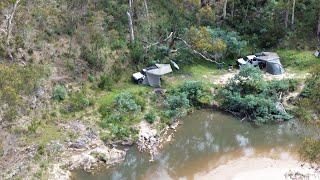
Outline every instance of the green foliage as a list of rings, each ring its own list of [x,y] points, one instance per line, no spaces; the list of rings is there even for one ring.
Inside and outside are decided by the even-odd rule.
[[[141,111],[141,107],[135,98],[131,93],[126,93],[126,92],[118,95],[115,100],[115,106],[120,113],[125,113],[129,111],[129,112],[138,113]]]
[[[92,83],[95,81],[95,76],[91,74],[89,74],[88,77],[88,81]]]
[[[243,54],[246,52],[244,52],[247,45],[247,42],[242,39],[237,32],[233,31],[228,31],[218,28],[214,29],[208,29],[208,30],[213,38],[219,38],[223,40],[227,45],[227,49],[226,54],[227,57],[231,57],[233,58]]]
[[[205,104],[209,104],[212,97],[212,96],[208,87],[203,83],[199,81],[189,81],[187,82],[186,82],[177,88],[176,91],[179,93],[184,93],[186,94],[188,99],[191,106],[197,107]]]
[[[197,16],[198,24],[206,26],[210,25],[214,25],[215,23],[216,17],[214,9],[208,5],[200,9],[198,13],[197,12]]]
[[[110,91],[113,86],[113,82],[109,75],[105,73],[101,75],[100,74],[100,78],[99,81],[98,86],[100,89]]]
[[[165,112],[164,110],[164,115],[168,118],[178,118],[182,117],[186,115],[189,108],[190,108],[189,101],[187,98],[187,94],[183,93],[179,93],[181,94],[176,94],[168,96],[164,103],[166,108]]]
[[[209,90],[202,82],[194,81],[190,81],[170,90],[169,93],[164,102],[165,108],[163,112],[165,117],[169,119],[174,119],[182,117],[186,115],[188,111],[191,107],[198,107],[204,105],[209,104],[212,98],[212,96]],[[170,120],[169,123],[171,123]]]
[[[219,28],[201,27],[198,29],[194,27],[192,27],[187,31],[187,36],[189,40],[194,47],[200,51],[212,54],[216,59],[222,58],[225,57],[234,57],[238,56],[243,53],[244,50],[246,46],[246,41],[243,41],[239,35],[235,32],[231,31],[226,31]]]
[[[306,70],[308,71],[319,62],[319,59],[316,58],[311,51],[304,51],[286,50],[279,50],[281,51],[277,51],[281,59],[281,61],[285,67],[291,68],[297,70]]]
[[[302,144],[300,149],[300,153],[304,159],[309,161],[312,162],[319,163],[320,161],[320,141],[316,139],[312,138],[305,138],[305,139]]]
[[[7,108],[3,108],[3,117],[7,122],[11,122],[16,119],[20,113],[20,109],[28,108],[25,101],[22,97],[28,96],[33,94],[38,84],[38,80],[42,77],[43,73],[42,69],[36,66],[29,65],[24,67],[14,63],[6,65],[7,64],[0,63],[0,106],[7,104]]]
[[[112,104],[103,104],[99,109],[100,114],[102,115],[102,119],[100,124],[102,128],[107,128],[110,130],[110,134],[106,135],[106,137],[118,139],[135,135],[137,133],[135,129],[131,128],[132,124],[138,119],[139,120],[142,111],[143,111],[145,104],[144,96],[141,96],[141,94],[133,94],[129,92],[124,92],[117,95],[114,100]]]
[[[91,68],[94,68],[98,70],[102,70],[104,67],[107,61],[107,57],[99,52],[98,50],[90,49],[86,47],[82,47],[81,50],[81,57],[88,63]]]
[[[28,132],[32,133],[36,133],[37,130],[41,123],[41,122],[37,120],[33,120],[29,126],[28,127]]]
[[[152,112],[147,113],[144,117],[145,120],[151,124],[155,122],[153,121],[155,121],[157,116],[156,116],[155,112],[151,111]]]
[[[12,107],[8,109],[4,112],[3,119],[8,122],[11,122],[17,118],[19,114],[16,108]]]
[[[67,108],[67,111],[70,112],[75,112],[83,110],[88,107],[92,105],[94,103],[86,97],[86,93],[83,91],[79,92],[76,92],[71,95],[69,101]]]
[[[319,121],[320,113],[320,105],[319,107],[320,101],[320,90],[319,92],[320,86],[320,65],[316,65],[311,72],[311,76],[306,80],[304,89],[302,91],[300,97],[296,102],[297,108],[295,112],[295,113],[299,118],[301,120],[307,122],[305,123],[315,124],[319,126],[320,126],[320,119]]]
[[[235,113],[242,117],[244,117],[253,122],[257,124],[262,124],[270,122],[286,121],[292,118],[292,117],[279,107],[279,93],[288,93],[290,89],[290,85],[289,80],[287,81],[275,82],[277,81],[268,82],[263,79],[261,71],[259,69],[249,66],[248,66],[241,69],[238,75],[231,79],[225,87],[220,90],[219,95],[219,101],[222,107],[227,110]]]
[[[130,46],[130,55],[132,60],[135,64],[144,63],[145,57],[145,52],[144,52],[142,44],[141,44],[137,41],[135,42],[131,45]]]
[[[62,85],[56,85],[53,90],[53,96],[52,96],[54,100],[60,101],[64,100],[67,96],[67,92],[66,88]]]
[[[274,80],[270,81],[268,86],[268,90],[271,96],[274,97],[278,95],[279,93],[283,92],[287,93],[288,92],[292,92],[296,90],[298,85],[298,81],[293,79],[288,79],[290,80]]]

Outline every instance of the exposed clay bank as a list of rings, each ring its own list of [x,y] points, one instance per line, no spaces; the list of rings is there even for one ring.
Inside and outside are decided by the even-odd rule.
[[[267,125],[257,128],[253,127],[248,123],[242,123],[231,116],[217,111],[202,110],[195,112],[183,120],[183,125],[179,127],[171,144],[167,144],[156,157],[154,162],[149,162],[149,156],[138,152],[136,148],[129,149],[124,162],[113,166],[110,168],[95,174],[90,174],[83,171],[78,171],[73,174],[73,179],[172,179],[178,179],[182,178],[191,179],[208,178],[212,177],[211,172],[220,167],[240,158],[273,158],[289,162],[297,160],[296,151],[297,147],[302,138],[298,132],[300,129],[293,121],[291,122],[278,125]],[[241,172],[234,172],[229,170],[228,172],[236,174]],[[238,171],[243,171],[243,168],[238,168]]]

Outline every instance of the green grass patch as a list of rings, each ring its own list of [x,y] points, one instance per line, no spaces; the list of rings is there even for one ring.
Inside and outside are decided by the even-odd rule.
[[[35,135],[31,135],[35,137],[31,138],[27,138],[27,141],[30,141],[30,143],[41,144],[46,144],[53,140],[61,140],[63,136],[64,137],[65,137],[61,131],[59,127],[53,124],[42,124],[44,125],[40,125],[38,128],[39,133]]]
[[[153,90],[153,88],[151,87],[139,85],[131,83],[127,83],[129,84],[123,84],[123,85],[116,88],[109,92],[107,92],[107,94],[102,97],[98,99],[97,100],[97,104],[100,105],[111,105],[115,99],[115,97],[119,94],[123,92],[129,92],[134,94],[141,93],[148,93],[148,92]]]
[[[277,52],[281,59],[281,61],[285,68],[288,68],[294,70],[305,71],[309,71],[314,65],[319,64],[320,64],[320,59],[315,57],[313,53],[315,52],[311,51],[306,51],[288,50],[278,50]]]

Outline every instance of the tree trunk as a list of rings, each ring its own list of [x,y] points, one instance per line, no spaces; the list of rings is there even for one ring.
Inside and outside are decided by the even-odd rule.
[[[288,28],[289,16],[289,12],[287,7],[286,6],[285,15],[285,28]]]
[[[129,26],[130,38],[131,43],[133,43],[135,39],[134,34],[133,24],[132,17],[132,1],[134,0],[129,0],[129,11],[125,12],[127,13]]]
[[[233,20],[234,15],[235,3],[233,0],[232,5],[231,16]]]
[[[17,8],[20,2],[20,0],[16,0],[15,4],[14,5],[13,9],[10,15],[8,15],[7,24],[7,28],[6,26],[7,30],[6,35],[7,35],[6,40],[7,52],[10,59],[13,60],[12,51],[10,46],[10,42],[12,30],[13,19]]]
[[[225,19],[227,14],[227,6],[228,0],[226,0],[224,1],[223,12],[223,19]]]
[[[146,17],[149,23],[149,14],[148,9],[147,0],[144,0],[144,4],[146,12]]]
[[[296,0],[293,0],[292,10],[292,14],[291,21],[292,28],[294,28],[295,14],[295,12]]]
[[[319,43],[320,43],[320,12],[319,14],[318,17],[319,15],[318,20],[317,31],[317,35]]]

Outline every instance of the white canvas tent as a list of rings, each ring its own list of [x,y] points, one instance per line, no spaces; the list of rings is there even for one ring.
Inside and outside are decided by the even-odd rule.
[[[171,68],[170,64],[156,64],[157,68],[149,70],[146,71],[146,76],[143,81],[143,84],[149,85],[153,87],[161,87],[161,76],[172,72],[172,68]]]

